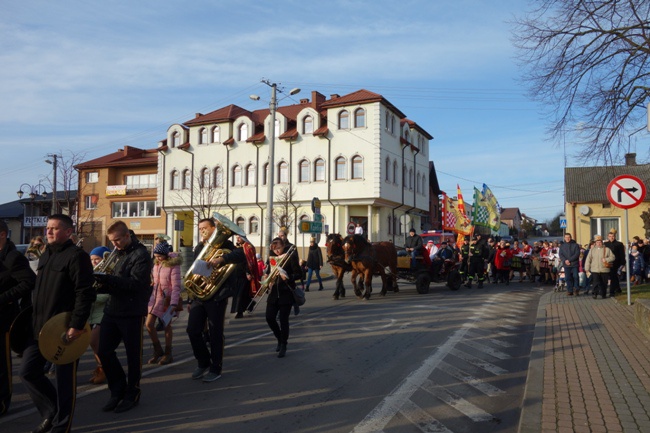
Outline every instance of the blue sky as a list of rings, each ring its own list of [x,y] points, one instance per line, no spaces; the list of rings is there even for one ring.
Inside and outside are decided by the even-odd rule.
[[[245,0],[197,1],[32,1],[4,3],[0,21],[0,145],[4,154],[0,161],[0,203],[14,200],[21,182],[35,184],[52,173],[51,166],[44,162],[46,153],[81,154],[85,160],[116,151],[126,145],[154,149],[170,125],[233,103],[250,110],[263,108],[271,90],[259,80],[265,77],[287,89],[298,87],[303,91],[292,99],[309,98],[311,91],[344,94],[363,88],[379,93],[436,138],[429,144],[441,188],[453,196],[458,182],[466,201],[471,203],[473,188],[488,184],[503,207],[517,207],[529,216],[545,222],[563,210],[563,167],[574,165],[571,148],[558,148],[546,140],[542,107],[528,98],[516,65],[509,21],[529,4],[522,0],[352,1],[307,2],[290,0],[260,1]],[[248,99],[249,93],[263,96],[259,103]]]

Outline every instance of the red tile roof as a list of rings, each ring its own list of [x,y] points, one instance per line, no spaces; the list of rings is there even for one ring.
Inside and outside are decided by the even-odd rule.
[[[298,133],[297,128],[293,128],[289,129],[278,137],[279,139],[288,140],[293,140],[297,139],[298,135]]]
[[[375,102],[381,102],[385,105],[391,108],[394,113],[401,118],[405,117],[405,114],[398,109],[381,95],[364,89],[359,90],[346,95],[331,99],[321,104],[321,108],[332,108],[350,105]]]
[[[314,131],[313,134],[315,136],[321,136],[323,137],[327,135],[329,131],[328,126],[326,125],[324,125]]]
[[[233,104],[227,106],[206,114],[198,114],[194,119],[184,122],[184,125],[191,126],[228,121],[232,121],[241,116],[246,116],[251,117],[252,113],[251,112]]]
[[[149,149],[145,150],[129,146],[125,146],[122,150],[94,159],[75,165],[74,168],[79,170],[84,169],[123,166],[129,165],[136,166],[157,165],[158,161],[158,150],[161,148],[153,149]]]
[[[259,144],[264,142],[266,138],[263,131],[248,138],[246,141],[247,142],[255,144]]]

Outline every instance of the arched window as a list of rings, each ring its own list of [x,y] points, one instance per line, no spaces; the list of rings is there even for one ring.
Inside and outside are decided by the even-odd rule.
[[[180,133],[176,131],[172,133],[172,147],[175,148],[179,146],[180,144]]]
[[[352,179],[362,179],[363,177],[363,160],[361,156],[357,155],[351,159],[352,170],[351,175],[352,173]]]
[[[349,127],[349,113],[345,110],[344,110],[339,113],[338,118],[338,128],[341,129],[348,129]]]
[[[201,171],[201,182],[200,187],[203,188],[208,188],[210,185],[210,173],[208,169],[209,168],[203,168]]]
[[[397,184],[398,172],[398,164],[396,159],[393,163],[393,173],[392,180],[394,184]]]
[[[407,171],[406,165],[403,165],[402,178],[402,184],[403,188],[407,188],[408,184],[407,179],[408,172]]]
[[[253,164],[249,164],[246,168],[246,183],[244,183],[248,186],[254,186],[256,182],[255,177],[255,167]]]
[[[170,189],[173,190],[179,190],[180,188],[180,178],[179,173],[177,170],[173,170],[170,175]]]
[[[406,142],[410,143],[410,135],[408,130],[406,128],[404,131],[404,138]]]
[[[218,166],[214,168],[213,179],[213,186],[216,188],[223,188],[223,171],[221,167]]]
[[[412,190],[413,188],[413,168],[409,169],[409,190]]]
[[[242,123],[239,127],[239,141],[244,141],[248,139],[248,125],[244,123]]]
[[[303,159],[299,163],[299,177],[298,181],[301,182],[308,182],[309,180],[309,165],[308,161]]]
[[[207,144],[208,140],[208,132],[206,128],[201,128],[199,135],[199,144]]]
[[[267,163],[264,165],[263,178],[263,185],[267,185],[268,181],[269,169],[269,163]]]
[[[191,170],[187,169],[183,171],[182,188],[183,189],[190,189],[191,187]]]
[[[390,122],[390,132],[393,133],[394,133],[395,129],[395,116],[391,115]]]
[[[391,112],[387,111],[385,113],[385,127],[386,131],[390,131],[390,113]]]
[[[280,127],[280,123],[279,119],[275,119],[275,127],[274,132],[276,139],[281,134]]]
[[[363,108],[359,108],[354,112],[355,116],[355,126],[356,128],[360,128],[365,127],[365,111]]]
[[[288,164],[284,161],[283,161],[278,164],[278,183],[285,184],[287,184],[289,180],[288,171]]]
[[[280,218],[280,226],[283,227],[288,227],[288,223],[289,219],[287,215],[282,215]]]
[[[385,180],[386,182],[390,182],[390,178],[391,168],[390,159],[388,156],[385,161]]]
[[[421,174],[417,173],[416,182],[416,193],[420,193],[420,184],[421,186],[420,179],[420,175]]]
[[[216,126],[212,128],[212,141],[213,143],[217,143],[220,142],[220,130],[219,126]]]
[[[255,216],[253,216],[249,218],[249,229],[248,233],[251,234],[257,234],[259,231],[259,219]]]
[[[336,170],[336,174],[335,179],[337,180],[341,180],[346,179],[346,161],[344,157],[339,157],[335,160]]]
[[[319,158],[314,162],[314,180],[317,181],[325,181],[325,163],[323,159]]]
[[[241,186],[242,184],[242,169],[240,165],[235,165],[232,169],[232,186]]]
[[[239,226],[241,230],[245,232],[245,218],[241,216],[239,216],[238,218],[237,216],[235,223]]]
[[[313,120],[311,116],[306,116],[303,120],[303,134],[309,134],[313,133]]]

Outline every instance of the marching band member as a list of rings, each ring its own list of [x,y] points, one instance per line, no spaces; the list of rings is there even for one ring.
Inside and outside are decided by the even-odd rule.
[[[299,261],[297,253],[294,251],[282,268],[278,269],[278,274],[275,280],[271,282],[270,291],[267,299],[266,316],[266,320],[270,328],[273,332],[278,342],[276,349],[279,358],[283,358],[286,353],[289,334],[289,318],[292,307],[295,302],[292,291],[295,287],[295,280],[298,279],[301,273]],[[271,250],[275,255],[274,260],[280,260],[280,256],[286,254],[289,248],[283,239],[278,237],[271,242]],[[279,325],[277,317],[279,312]],[[271,269],[271,276],[273,273],[273,269]]]
[[[145,246],[141,244],[123,221],[117,221],[110,225],[107,231],[108,238],[117,250],[118,260],[110,274],[94,274],[99,286],[98,292],[110,294],[100,326],[99,357],[106,376],[111,397],[101,409],[106,412],[122,413],[135,407],[139,402],[141,392],[140,383],[142,368],[141,358],[143,325],[151,292],[151,277],[152,263],[151,258]],[[116,350],[120,342],[124,343],[128,367],[128,378],[116,354]]]
[[[97,384],[102,384],[106,381],[105,374],[98,355],[101,325],[104,309],[109,297],[109,294],[98,294],[95,301],[92,306],[89,319],[89,323],[91,328],[91,336],[90,345],[96,360],[96,367],[88,383]],[[90,251],[91,262],[94,268],[101,263],[106,253],[110,254],[110,250],[104,246],[99,246]]]
[[[33,432],[40,433],[49,432],[68,432],[71,427],[76,397],[76,373],[78,361],[55,366],[56,388],[44,374],[45,359],[39,351],[38,337],[43,325],[52,317],[61,312],[72,312],[70,326],[66,333],[68,339],[73,340],[82,334],[96,295],[93,285],[93,268],[88,254],[74,244],[69,238],[73,231],[73,221],[68,215],[54,214],[48,218],[46,233],[48,244],[39,261],[33,296],[33,335],[24,352],[20,376],[43,419]]]
[[[227,279],[218,293],[206,300],[194,299],[191,303],[186,331],[190,340],[194,356],[199,364],[190,377],[194,380],[201,380],[206,383],[214,382],[221,377],[223,365],[223,354],[225,341],[224,328],[226,311],[228,300],[237,290],[236,283],[246,280],[236,270]],[[225,240],[219,248],[231,250],[230,254],[213,259],[208,263],[212,266],[219,266],[229,263],[243,263],[245,256],[242,249],[236,249],[233,243],[229,240]],[[211,219],[201,219],[198,226],[201,236],[203,245],[208,241],[215,230],[215,222]],[[208,324],[210,349],[209,350],[203,335],[206,319]],[[234,260],[230,262],[225,260]]]
[[[31,269],[27,258],[18,251],[12,241],[7,237],[9,232],[7,224],[0,219],[0,332],[3,337],[0,346],[0,417],[6,413],[10,405],[12,394],[12,365],[8,334],[13,320],[19,312],[19,302],[23,299],[28,300],[34,287],[35,275]],[[25,305],[20,305],[21,309]]]

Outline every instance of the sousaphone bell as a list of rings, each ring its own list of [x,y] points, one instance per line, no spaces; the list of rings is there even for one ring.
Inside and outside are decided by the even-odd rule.
[[[39,334],[39,349],[44,358],[54,364],[59,365],[67,364],[75,361],[83,355],[89,346],[91,335],[90,325],[86,322],[83,333],[73,340],[68,340],[67,336],[72,314],[71,312],[63,312],[52,317],[44,324]]]

